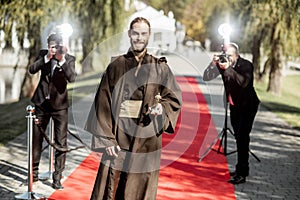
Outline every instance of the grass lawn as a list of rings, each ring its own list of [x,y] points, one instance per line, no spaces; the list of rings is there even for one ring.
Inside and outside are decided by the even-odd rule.
[[[255,87],[259,97],[263,105],[283,119],[288,123],[294,128],[300,130],[300,102],[299,104],[300,96],[300,74],[298,75],[290,75],[283,78],[282,93],[280,97],[270,94],[266,92],[267,84],[265,83],[256,83]],[[0,146],[5,144],[9,141],[13,139],[17,136],[26,131],[27,127],[27,118],[26,120],[27,113],[26,109],[27,105],[31,104],[30,99],[26,98],[14,103],[0,104]],[[76,82],[68,85],[69,91],[69,95],[74,94],[73,98],[70,98],[70,100],[76,101],[81,98],[95,89],[95,84],[98,85],[100,78],[100,73],[89,73],[82,76],[77,79]]]
[[[255,83],[255,87],[262,104],[266,107],[271,111],[275,113],[281,118],[286,121],[289,125],[296,129],[300,130],[300,91],[300,74],[295,75],[290,75],[283,77],[282,87],[281,92],[281,96],[277,96],[266,92],[267,87],[267,83]]]
[[[26,131],[27,127],[27,117],[26,119],[27,114],[26,107],[29,105],[34,105],[30,103],[30,99],[26,98],[18,102],[4,104],[0,104],[0,146],[5,144],[9,141],[13,139],[20,134]]]

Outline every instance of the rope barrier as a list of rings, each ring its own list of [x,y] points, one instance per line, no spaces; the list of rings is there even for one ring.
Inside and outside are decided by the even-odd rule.
[[[69,148],[62,148],[60,147],[56,144],[50,140],[50,139],[43,129],[39,126],[39,129],[43,135],[43,136],[48,144],[49,145],[51,146],[56,150],[63,152],[69,152],[83,148],[86,148],[88,145],[83,142],[80,138],[80,137],[73,133],[69,130],[68,131],[69,134],[79,141],[82,145],[83,146],[80,146],[68,149]],[[47,147],[47,146],[43,148],[42,151],[46,149]]]

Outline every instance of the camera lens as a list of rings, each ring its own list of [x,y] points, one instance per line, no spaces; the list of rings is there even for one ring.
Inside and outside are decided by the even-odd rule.
[[[222,63],[227,62],[226,57],[228,56],[226,54],[223,54],[219,55],[219,61]]]

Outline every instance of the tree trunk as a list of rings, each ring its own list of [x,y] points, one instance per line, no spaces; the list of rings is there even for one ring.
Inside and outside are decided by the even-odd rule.
[[[255,35],[253,39],[252,53],[253,57],[252,60],[254,68],[254,75],[255,79],[259,80],[260,78],[260,63],[261,59],[260,54],[261,38],[261,36],[259,35]]]
[[[269,92],[279,96],[281,95],[281,91],[282,73],[283,68],[282,55],[282,45],[281,45],[279,37],[278,38],[272,41],[272,48],[270,58],[270,66],[269,83],[268,85],[267,92]]]
[[[93,71],[93,42],[90,41],[90,36],[85,36],[82,41],[83,57],[81,62],[82,66],[82,74],[92,71]]]
[[[22,83],[20,95],[20,99],[24,98],[25,97],[32,97],[38,83],[39,77],[38,73],[34,75],[31,75],[28,70],[30,65],[34,62],[39,53],[39,51],[41,47],[41,38],[39,32],[40,34],[40,23],[34,23],[29,21],[28,24],[28,38],[30,42],[31,45],[29,49],[28,64],[26,69],[25,76]]]
[[[268,75],[270,74],[270,70],[271,66],[270,58],[268,58],[264,65],[263,70],[260,75],[259,80],[260,82],[264,82],[267,76]]]
[[[25,76],[22,83],[20,95],[20,99],[27,97],[32,97],[34,93],[35,89],[36,88],[38,83],[39,77],[38,73],[33,75],[30,74],[28,70],[29,70],[29,66],[34,62],[36,55],[35,53],[35,56],[29,54],[29,61],[26,69]]]

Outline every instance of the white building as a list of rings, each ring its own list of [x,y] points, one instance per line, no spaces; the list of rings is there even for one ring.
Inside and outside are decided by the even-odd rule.
[[[134,1],[132,5],[136,11],[133,15],[129,17],[126,28],[122,43],[121,48],[122,51],[127,50],[130,45],[128,39],[127,32],[130,23],[134,18],[139,17],[143,17],[150,21],[151,27],[151,36],[149,40],[148,47],[149,51],[153,50],[153,53],[162,53],[171,52],[176,49],[176,22],[173,13],[171,12],[168,13],[168,16],[164,15],[163,11],[159,11],[150,6],[149,6],[142,2],[138,1]]]

